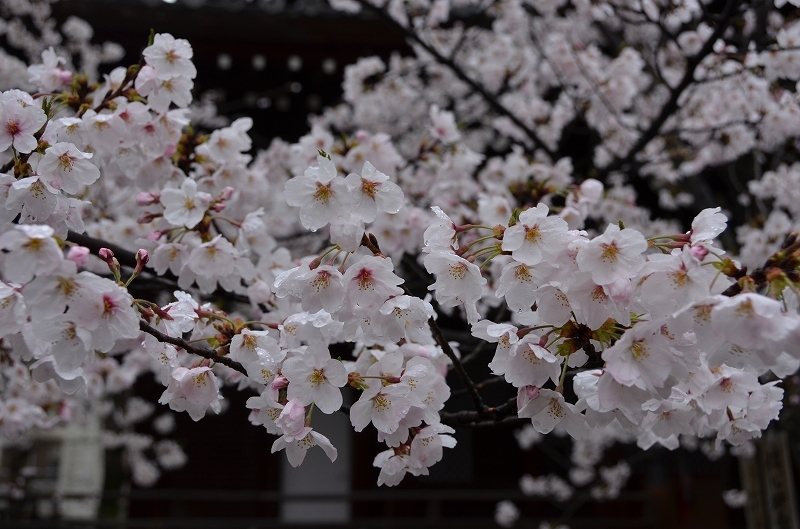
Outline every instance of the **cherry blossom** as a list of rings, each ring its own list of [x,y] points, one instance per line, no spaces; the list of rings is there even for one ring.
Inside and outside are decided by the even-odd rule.
[[[332,445],[327,437],[307,427],[301,431],[302,437],[299,435],[292,437],[282,436],[274,442],[271,449],[272,453],[285,449],[289,463],[294,467],[299,466],[303,461],[308,450],[315,446],[321,447],[332,463],[337,459],[337,450]]]
[[[600,468],[602,452],[616,441],[673,449],[699,439],[710,455],[729,445],[750,446],[782,411],[784,394],[779,382],[799,367],[800,164],[794,163],[799,135],[800,24],[767,4],[757,17],[750,2],[713,21],[699,6],[538,3],[534,10],[509,0],[484,12],[486,24],[450,23],[449,3],[408,5],[367,1],[360,4],[413,37],[413,55],[361,59],[344,70],[344,102],[313,116],[310,131],[294,143],[277,139],[265,150],[254,149],[250,116],[225,123],[206,96],[192,104],[195,70],[190,42],[159,33],[132,64],[99,76],[95,66],[120,54],[91,45],[91,28],[77,21],[64,24],[58,39],[46,16],[36,22],[43,38],[17,34],[21,59],[3,59],[0,95],[0,143],[5,169],[0,178],[0,330],[5,362],[0,374],[0,435],[16,438],[69,421],[85,409],[101,409],[106,421],[129,431],[105,432],[110,446],[123,447],[135,483],[150,484],[186,458],[174,442],[130,432],[154,407],[123,397],[147,373],[167,387],[159,402],[196,420],[220,408],[220,389],[249,392],[250,421],[278,438],[271,445],[297,467],[314,445],[334,461],[337,451],[314,423],[316,415],[341,409],[345,384],[358,396],[350,411],[350,425],[388,447],[374,458],[378,484],[397,485],[405,475],[425,475],[455,444],[453,426],[487,426],[518,418],[532,420],[518,437],[529,445],[554,431],[575,438],[569,476],[523,477],[522,492],[566,501],[581,489],[597,500],[616,496],[631,473],[624,461]],[[517,401],[499,402],[465,371],[461,354],[500,377],[494,381],[516,388]],[[472,401],[472,409],[451,411],[449,382],[457,378]],[[516,511],[501,503],[497,519],[512,524]],[[721,171],[731,179],[730,189],[707,181]],[[497,344],[491,361],[476,355],[486,343]],[[80,59],[88,72],[73,72],[66,58]],[[353,12],[352,2],[334,2],[333,7]]]
[[[617,225],[609,224],[603,235],[595,238],[580,248],[576,257],[576,261],[581,271],[591,273],[593,281],[599,285],[606,285],[612,283],[618,279],[629,279],[641,269],[645,263],[643,253],[647,248],[647,243],[641,233],[628,228],[622,229]]]
[[[220,412],[219,392],[217,379],[208,365],[194,368],[176,367],[170,376],[169,385],[158,401],[163,404],[168,404],[174,411],[186,411],[194,421],[200,420],[205,414],[209,407],[216,412]]]
[[[290,357],[284,362],[282,372],[289,382],[288,395],[290,399],[296,399],[305,406],[313,402],[323,413],[332,414],[341,407],[343,399],[339,388],[345,385],[347,379],[346,370],[340,361],[332,359],[326,348],[315,346],[311,346],[302,354]]]

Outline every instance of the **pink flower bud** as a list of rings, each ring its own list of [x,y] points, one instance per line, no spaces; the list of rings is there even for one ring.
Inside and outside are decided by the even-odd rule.
[[[114,255],[113,251],[107,248],[101,248],[98,252],[98,256],[105,261],[110,264],[111,264],[114,257]]]
[[[88,256],[90,252],[88,248],[81,246],[71,246],[67,254],[67,259],[73,261],[79,267],[85,266],[88,261]]]
[[[64,86],[68,85],[72,81],[73,73],[69,71],[61,69],[58,69],[57,77],[61,85]]]
[[[273,381],[271,385],[271,390],[278,391],[287,387],[289,383],[288,379],[282,375],[278,375]]]
[[[164,231],[156,230],[147,236],[147,240],[153,241],[157,241],[163,236],[165,232]]]
[[[134,270],[134,276],[140,274],[144,267],[149,261],[149,255],[146,249],[139,249],[136,254],[136,260],[137,264]]]
[[[136,202],[137,206],[146,206],[154,204],[159,202],[160,198],[158,193],[141,192],[136,195]]]
[[[692,246],[690,250],[693,256],[699,260],[702,261],[709,252],[709,251],[706,247],[702,245]]]
[[[539,394],[541,388],[534,386],[525,386],[519,389],[517,400],[517,409],[521,410],[532,400],[536,398]]]
[[[141,224],[146,224],[151,222],[156,218],[157,218],[163,215],[160,213],[144,213],[137,218],[137,222]]]
[[[211,207],[210,210],[214,212],[220,212],[226,209],[227,205],[223,203],[218,202]]]
[[[304,429],[305,427],[305,407],[301,404],[300,400],[295,398],[288,401],[275,423],[282,429],[284,435],[297,439],[302,439],[305,435]]]
[[[222,191],[219,196],[219,200],[222,201],[226,201],[231,199],[235,191],[234,187],[226,186]]]
[[[355,137],[359,142],[363,142],[364,141],[368,138],[368,134],[365,130],[360,130],[356,132]]]

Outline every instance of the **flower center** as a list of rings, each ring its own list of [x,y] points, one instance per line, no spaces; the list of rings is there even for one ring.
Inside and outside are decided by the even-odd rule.
[[[77,289],[77,285],[75,281],[70,278],[60,277],[58,279],[58,290],[64,297],[69,298],[74,294]]]
[[[754,316],[754,310],[752,302],[750,299],[747,299],[743,302],[735,309],[736,313],[745,318]]]
[[[247,334],[243,335],[243,339],[242,344],[243,348],[245,348],[251,351],[255,350],[257,343],[256,337],[252,335]]]
[[[641,361],[650,356],[644,341],[634,341],[630,349],[634,357],[637,361]]]
[[[193,383],[195,387],[199,388],[203,387],[207,385],[207,371],[205,371],[201,373],[194,377],[193,382]]]
[[[6,129],[9,135],[15,136],[20,133],[21,129],[20,125],[18,120],[9,120],[6,125]]]
[[[323,371],[319,370],[314,370],[310,378],[310,382],[312,387],[316,387],[325,382],[325,377]]]
[[[616,257],[619,252],[619,248],[617,247],[616,242],[609,243],[611,244],[603,243],[601,245],[603,251],[601,255],[601,260],[604,262],[612,262],[616,260]]]
[[[63,153],[59,158],[59,164],[62,170],[71,172],[74,164],[75,159],[67,153]]]
[[[515,268],[515,277],[518,281],[523,282],[530,282],[532,279],[532,277],[527,266],[523,264]]]
[[[104,308],[102,317],[105,318],[109,317],[116,312],[117,306],[116,302],[108,296],[103,296],[103,308]]]
[[[43,240],[39,238],[32,238],[21,246],[25,248],[25,249],[31,252],[37,252],[42,249],[43,245]]]
[[[669,273],[669,277],[670,277],[674,285],[680,287],[684,286],[688,280],[688,273],[684,270],[680,270],[673,272]]]
[[[329,279],[331,275],[330,272],[324,270],[317,273],[316,278],[312,281],[312,285],[318,293],[322,290],[328,288],[330,283]]]
[[[332,191],[329,185],[324,185],[320,183],[317,183],[316,191],[313,196],[314,200],[326,204],[330,199],[332,195]]]
[[[378,410],[378,411],[382,411],[386,410],[390,406],[391,402],[384,394],[380,393],[374,397],[374,408]]]
[[[366,268],[362,268],[356,276],[355,278],[359,288],[359,290],[367,290],[373,288],[372,281],[372,275],[370,270]]]
[[[467,269],[466,264],[460,263],[458,264],[453,264],[449,265],[450,275],[455,279],[462,280],[466,275]]]
[[[541,234],[538,225],[529,228],[527,227],[525,228],[526,234],[526,241],[533,244],[537,243],[542,239]]]
[[[549,415],[553,418],[559,419],[565,415],[565,413],[562,407],[557,399],[552,399],[550,407],[548,411],[548,415]]]
[[[362,192],[371,198],[374,198],[378,191],[379,183],[363,179],[362,180]]]

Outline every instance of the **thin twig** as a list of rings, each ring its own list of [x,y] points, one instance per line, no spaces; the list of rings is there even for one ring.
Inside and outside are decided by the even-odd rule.
[[[98,255],[101,248],[108,248],[113,252],[115,257],[121,265],[130,268],[134,268],[137,266],[136,257],[136,253],[104,240],[75,232],[69,230],[67,239],[68,241],[88,248],[93,255]],[[140,275],[136,281],[162,280],[171,282],[160,286],[172,288],[177,287],[178,277],[168,270],[162,275],[156,275],[150,270],[144,269],[151,276]],[[249,304],[250,300],[248,296],[243,295],[218,289],[212,295],[226,298],[232,301]]]
[[[215,361],[239,372],[247,376],[247,371],[240,363],[220,355],[214,350],[195,347],[190,344],[183,339],[170,336],[159,331],[145,322],[140,320],[140,329],[145,332],[153,336],[161,342],[167,343],[183,349],[188,353]]]
[[[445,338],[440,327],[432,316],[428,321],[428,325],[436,342],[441,348],[444,354],[451,360],[453,367],[467,391],[471,397],[479,420],[491,415],[489,411],[491,409],[484,404],[482,398],[479,393],[460,360],[453,350],[449,343]],[[365,233],[362,237],[361,244],[372,252],[376,256],[383,256],[376,238],[372,233],[368,235]],[[407,287],[403,285],[403,289],[406,295],[414,297]]]
[[[426,42],[413,30],[401,24],[383,9],[375,6],[366,0],[356,0],[362,7],[376,13],[381,18],[400,30],[410,39],[417,43],[439,63],[447,67],[462,81],[468,85],[486,101],[492,109],[510,119],[518,128],[522,129],[535,146],[548,154],[551,159],[555,159],[555,154],[538,136],[535,131],[528,126],[512,111],[504,105],[481,84],[471,77],[451,59],[441,54],[432,46]]]
[[[671,97],[662,108],[658,116],[625,156],[618,157],[607,166],[599,172],[598,178],[602,181],[611,173],[623,168],[634,160],[637,154],[652,140],[657,136],[662,126],[679,108],[678,102],[682,94],[694,81],[694,75],[695,71],[705,57],[711,53],[716,42],[724,34],[737,10],[741,0],[728,0],[717,26],[712,34],[704,44],[700,51],[687,62],[685,73],[679,84],[671,90]]]
[[[444,337],[440,328],[432,316],[428,321],[429,327],[436,341],[439,345],[446,356],[451,360],[454,369],[458,375],[470,396],[477,411],[478,417],[482,419],[488,415],[488,408],[484,403],[477,389],[469,376],[460,360]]]
[[[530,420],[516,417],[517,409],[516,398],[511,398],[505,403],[496,407],[487,407],[483,416],[477,411],[468,410],[453,412],[439,412],[443,423],[451,426],[470,427],[482,427],[504,425],[522,425]]]
[[[475,384],[475,387],[477,390],[481,390],[488,386],[497,384],[505,381],[505,378],[502,376],[497,376],[490,378],[483,381]],[[466,387],[462,389],[455,390],[450,394],[453,396],[458,396],[467,393]]]

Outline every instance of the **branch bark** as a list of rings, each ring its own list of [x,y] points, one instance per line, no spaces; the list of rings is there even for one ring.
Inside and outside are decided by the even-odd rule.
[[[213,361],[222,364],[247,376],[247,371],[241,364],[229,358],[220,355],[214,350],[195,347],[190,344],[183,339],[170,336],[159,331],[145,322],[140,320],[140,330],[153,336],[161,342],[167,343],[183,349],[187,352]]]
[[[491,408],[485,405],[475,385],[467,373],[460,359],[455,353],[433,317],[428,320],[428,325],[436,342],[441,348],[444,354],[451,360],[453,367],[473,402],[475,409],[474,413],[479,420],[486,418],[492,415]],[[362,245],[368,249],[376,256],[383,256],[376,238],[372,233],[368,235],[365,233],[362,238]],[[404,284],[403,289],[406,295],[414,296]]]
[[[546,152],[554,161],[556,153],[545,144],[538,136],[534,130],[527,125],[509,109],[504,105],[481,84],[470,76],[450,58],[446,57],[440,53],[432,46],[426,42],[414,31],[401,24],[383,9],[375,6],[366,0],[354,0],[364,8],[375,13],[382,19],[401,31],[410,39],[417,43],[439,63],[447,67],[463,82],[482,97],[493,110],[510,119],[514,125],[521,129],[536,147]]]
[[[74,243],[88,248],[93,255],[98,255],[100,248],[108,248],[113,252],[115,257],[121,265],[132,269],[136,267],[136,253],[117,245],[101,239],[95,238],[85,234],[82,234],[69,230],[67,240]],[[149,276],[140,275],[137,280],[157,280],[169,282],[169,288],[177,288],[178,277],[168,270],[162,275],[156,275],[152,270],[144,269]],[[219,289],[211,295],[226,298],[230,300],[242,303],[250,303],[249,297],[239,294]]]
[[[482,416],[479,412],[469,410],[454,412],[439,412],[443,423],[451,426],[468,427],[486,427],[502,425],[520,425],[529,422],[529,419],[516,417],[517,409],[516,398],[512,398],[502,405],[495,407],[487,407],[485,412]]]
[[[694,81],[694,75],[697,68],[705,57],[710,54],[716,41],[722,36],[729,26],[742,0],[728,0],[714,31],[698,53],[687,62],[686,69],[683,77],[677,86],[671,90],[670,98],[662,108],[658,116],[625,156],[616,158],[598,174],[597,178],[603,181],[610,173],[622,169],[633,161],[638,153],[652,140],[657,136],[662,126],[679,108],[678,102],[682,94]]]

